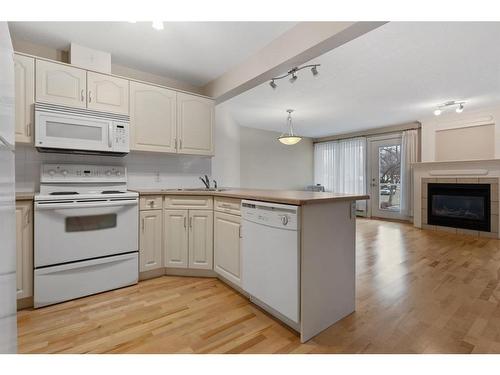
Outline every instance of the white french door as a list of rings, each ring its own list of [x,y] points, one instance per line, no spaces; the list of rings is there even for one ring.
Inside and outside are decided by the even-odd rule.
[[[369,141],[370,154],[369,163],[370,176],[369,185],[371,200],[371,216],[375,217],[393,219],[404,219],[401,210],[401,150],[402,146],[401,141],[401,136],[392,136],[385,138],[375,138]]]

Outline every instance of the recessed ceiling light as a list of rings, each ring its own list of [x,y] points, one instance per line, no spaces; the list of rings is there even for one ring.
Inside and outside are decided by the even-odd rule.
[[[275,80],[271,80],[269,84],[270,84],[270,86],[274,89],[276,89],[277,85],[274,81]]]
[[[435,109],[433,113],[434,113],[435,116],[437,116],[441,115],[442,111],[442,110],[438,108],[436,109]]]

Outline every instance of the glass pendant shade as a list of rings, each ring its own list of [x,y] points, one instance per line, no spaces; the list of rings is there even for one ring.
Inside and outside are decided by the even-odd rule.
[[[282,133],[278,139],[282,144],[289,145],[294,145],[301,141],[302,137],[295,135],[293,131],[292,121],[291,114],[294,110],[290,109],[286,111],[288,112],[287,122],[288,128],[288,132],[286,132]]]

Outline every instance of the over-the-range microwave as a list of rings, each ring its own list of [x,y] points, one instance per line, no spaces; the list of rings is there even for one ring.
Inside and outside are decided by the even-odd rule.
[[[76,153],[83,154],[104,154],[118,156],[126,155],[129,151],[129,116],[78,108],[41,103],[35,103],[35,145],[39,151],[44,152]]]

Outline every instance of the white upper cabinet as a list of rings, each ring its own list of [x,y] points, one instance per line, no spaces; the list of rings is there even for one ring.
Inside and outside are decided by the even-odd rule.
[[[178,151],[180,153],[202,155],[214,155],[214,144],[213,140],[214,134],[214,104],[213,100],[183,93],[178,93],[177,98],[177,107],[178,129],[179,146]]]
[[[33,134],[34,124],[33,120],[34,112],[33,108],[35,91],[34,93],[35,65],[35,58],[14,54],[15,78],[15,138],[16,142],[27,143],[32,143],[33,139]]]
[[[134,150],[164,152],[176,152],[176,92],[168,89],[136,82],[130,82],[130,119],[131,141],[130,149]]]
[[[41,102],[57,104],[76,107],[81,107],[85,108],[87,104],[86,94],[87,90],[86,85],[86,70],[81,69],[61,64],[40,60],[36,60],[36,101]]]
[[[101,111],[129,115],[129,81],[125,79],[103,74],[87,71],[87,108]]]
[[[194,269],[213,269],[213,210],[189,210],[189,237],[188,241],[189,245],[189,268]]]

